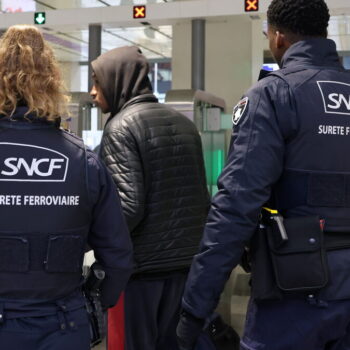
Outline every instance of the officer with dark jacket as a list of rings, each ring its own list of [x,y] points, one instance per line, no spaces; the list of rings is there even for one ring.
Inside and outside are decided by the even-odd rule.
[[[201,140],[194,124],[188,119],[174,110],[158,102],[152,91],[151,83],[148,78],[149,67],[146,59],[137,47],[123,47],[109,51],[92,62],[95,84],[91,92],[92,97],[104,112],[111,112],[104,131],[100,153],[117,186],[133,243],[134,251],[134,272],[125,292],[125,322],[127,349],[134,350],[177,349],[175,329],[178,321],[181,298],[187,274],[193,255],[197,252],[209,204],[202,151]]]
[[[181,349],[192,349],[206,317],[212,313],[231,271],[240,261],[244,251],[249,251],[252,274],[252,296],[248,309],[245,331],[241,343],[241,349],[296,350],[349,349],[350,338],[350,160],[346,150],[350,149],[350,74],[341,66],[334,42],[326,38],[329,15],[328,7],[323,0],[272,0],[268,10],[268,37],[271,51],[281,68],[253,86],[234,109],[233,118],[234,128],[228,162],[219,180],[219,191],[213,200],[199,254],[194,259],[184,293],[182,317],[177,330]]]
[[[0,277],[0,349],[5,350],[70,350],[90,350],[90,327],[81,288],[82,284],[82,266],[85,249],[88,243],[106,274],[101,290],[103,307],[107,308],[114,305],[131,272],[132,249],[126,224],[112,181],[106,169],[92,152],[86,149],[81,139],[60,128],[60,116],[65,113],[67,98],[64,94],[57,62],[39,30],[33,26],[14,26],[9,28],[2,38],[0,45]]]

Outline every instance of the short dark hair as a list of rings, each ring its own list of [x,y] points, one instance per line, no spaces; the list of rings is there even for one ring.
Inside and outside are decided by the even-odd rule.
[[[330,16],[328,7],[324,0],[273,0],[268,9],[267,15],[268,23],[278,29],[285,30],[293,34],[304,36],[318,37],[321,36],[327,36],[327,29]]]

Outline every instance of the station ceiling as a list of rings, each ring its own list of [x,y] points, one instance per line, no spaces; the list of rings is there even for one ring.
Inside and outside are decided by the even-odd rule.
[[[143,52],[148,59],[167,59],[171,58],[172,40],[172,26],[162,26],[156,27],[147,25],[142,27],[112,28],[102,29],[102,53],[114,48],[129,45],[135,45],[141,48]],[[43,29],[45,38],[49,41],[55,50],[57,56],[60,61],[69,61],[84,62],[88,60],[88,29],[84,30],[68,31],[58,31],[45,27]]]
[[[102,36],[102,53],[117,47],[128,45],[136,45],[140,47],[148,59],[168,59],[171,57],[172,37],[172,26],[159,26],[146,25],[132,28],[113,28],[103,29]],[[162,3],[187,0],[0,0],[1,12],[43,11],[59,9],[80,8],[86,8],[116,6],[145,4],[154,3]],[[60,61],[72,61],[83,62],[88,60],[88,29],[83,30],[63,31],[58,31],[48,27],[43,26],[42,28],[46,38],[51,44],[55,50],[57,56]]]
[[[59,9],[70,8],[92,7],[109,6],[115,6],[130,5],[135,4],[133,5],[152,3],[162,3],[178,1],[187,1],[185,0],[37,0],[39,1],[33,0],[37,3],[43,3],[45,7],[51,6]]]
[[[157,26],[148,24],[142,26],[132,27],[104,28],[102,31],[102,52],[105,52],[116,47],[127,45],[136,45],[140,47],[148,59],[170,59],[172,55],[172,25],[167,25]],[[1,12],[34,11],[44,11],[57,9],[116,6],[183,1],[188,0],[0,0]],[[43,26],[42,28],[45,36],[55,49],[57,57],[61,61],[86,62],[88,59],[88,28],[81,30],[58,30]],[[350,13],[339,16],[332,16],[329,28],[329,37],[336,41],[339,51],[350,53]]]
[[[5,4],[2,8],[3,12],[6,8],[14,10],[20,8],[25,11],[33,11],[29,8],[36,6],[36,10],[60,9],[75,8],[84,8],[95,7],[112,6],[133,5],[155,3],[164,3],[178,1],[188,1],[186,0],[2,0],[0,3]]]
[[[148,59],[162,59],[171,57],[172,37],[172,26],[158,26],[146,25],[142,27],[129,28],[113,28],[103,29],[102,34],[102,53],[114,48],[127,45],[136,45],[140,47]],[[58,9],[96,7],[135,5],[149,3],[161,3],[187,0],[92,0],[1,0],[1,9],[3,12],[30,11],[42,11]],[[88,60],[88,29],[84,30],[66,31],[57,31],[47,27],[43,27],[43,31],[46,38],[53,46],[60,61],[72,61],[83,62]]]

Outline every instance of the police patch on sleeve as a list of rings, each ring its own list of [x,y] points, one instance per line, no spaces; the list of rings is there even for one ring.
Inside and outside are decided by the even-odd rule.
[[[238,102],[238,103],[233,109],[232,121],[234,125],[237,125],[241,119],[245,112],[248,105],[249,99],[250,98],[246,97],[244,98]]]

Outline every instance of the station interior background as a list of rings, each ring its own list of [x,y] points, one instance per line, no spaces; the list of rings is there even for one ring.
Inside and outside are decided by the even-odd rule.
[[[145,24],[135,23],[134,27],[109,26],[102,29],[102,53],[114,48],[126,45],[136,45],[140,47],[145,55],[150,60],[152,81],[156,93],[163,102],[166,92],[172,88],[173,29],[187,20],[178,23],[169,25],[153,25],[145,20]],[[66,30],[53,28],[47,23],[41,27],[45,37],[52,45],[58,59],[61,63],[69,90],[85,92],[88,90],[88,47],[89,43],[88,22],[85,29],[78,28]],[[187,0],[0,0],[1,13],[14,13],[22,11],[42,11],[75,8],[92,8],[114,6],[122,6],[157,3],[162,4],[177,1],[189,1]],[[345,64],[350,70],[350,15],[344,14],[331,17],[329,29],[329,37],[336,41],[339,51],[344,59]],[[269,53],[267,40],[261,35],[261,40],[263,44],[265,68],[271,69],[275,68],[273,60]],[[252,21],[258,20],[261,25],[261,34],[266,24],[262,16],[246,16]],[[207,20],[216,24],[227,23],[232,18],[228,17],[222,18],[211,18]],[[228,31],[226,36],[230,36],[232,46],[239,50],[240,42],[233,37]],[[231,106],[235,101],[229,100],[226,105]],[[215,51],[209,54],[215,57]],[[244,40],[244,29],[242,35]],[[219,4],[221,0],[216,0]]]
[[[223,166],[232,125],[230,121],[232,108],[251,84],[256,81],[259,71],[263,67],[270,70],[278,68],[269,52],[267,39],[263,36],[263,31],[266,27],[266,18],[264,13],[250,14],[241,13],[232,15],[228,12],[224,15],[206,17],[205,62],[205,90],[223,100],[226,106],[220,109],[220,126],[212,132],[207,130],[200,130],[210,138],[211,165],[207,169],[216,167],[210,175],[210,184],[214,189],[210,192],[215,193],[216,178]],[[117,23],[102,24],[101,45],[101,54],[119,46],[132,45],[139,46],[150,62],[150,76],[156,94],[161,102],[165,101],[167,92],[176,89],[191,90],[191,23],[193,19],[184,17],[177,20],[173,18],[167,22],[166,17],[159,21],[138,20],[121,25]],[[45,37],[51,44],[61,65],[68,90],[74,93],[88,93],[89,24],[64,27],[51,26],[48,20],[41,28]],[[227,0],[9,0],[0,0],[0,9],[2,13],[15,15],[24,12],[46,11],[70,9],[96,8],[116,6],[126,6],[131,7],[139,4],[166,6],[172,3],[190,1],[194,6],[207,6],[215,1],[218,7],[227,5]],[[248,276],[238,269],[232,276],[223,294],[219,309],[225,320],[233,325],[241,333],[249,293]],[[350,70],[350,3],[341,10],[332,11],[332,7],[337,0],[326,0],[331,10],[332,15],[329,27],[329,37],[335,41],[344,66]],[[98,144],[102,131],[102,124],[97,121],[99,112],[88,114],[92,120],[87,131],[83,129],[85,141],[93,148]],[[215,145],[219,145],[219,153],[215,153]],[[266,5],[271,1],[262,0]],[[210,163],[208,156],[205,162]],[[236,2],[244,0],[230,0]]]

